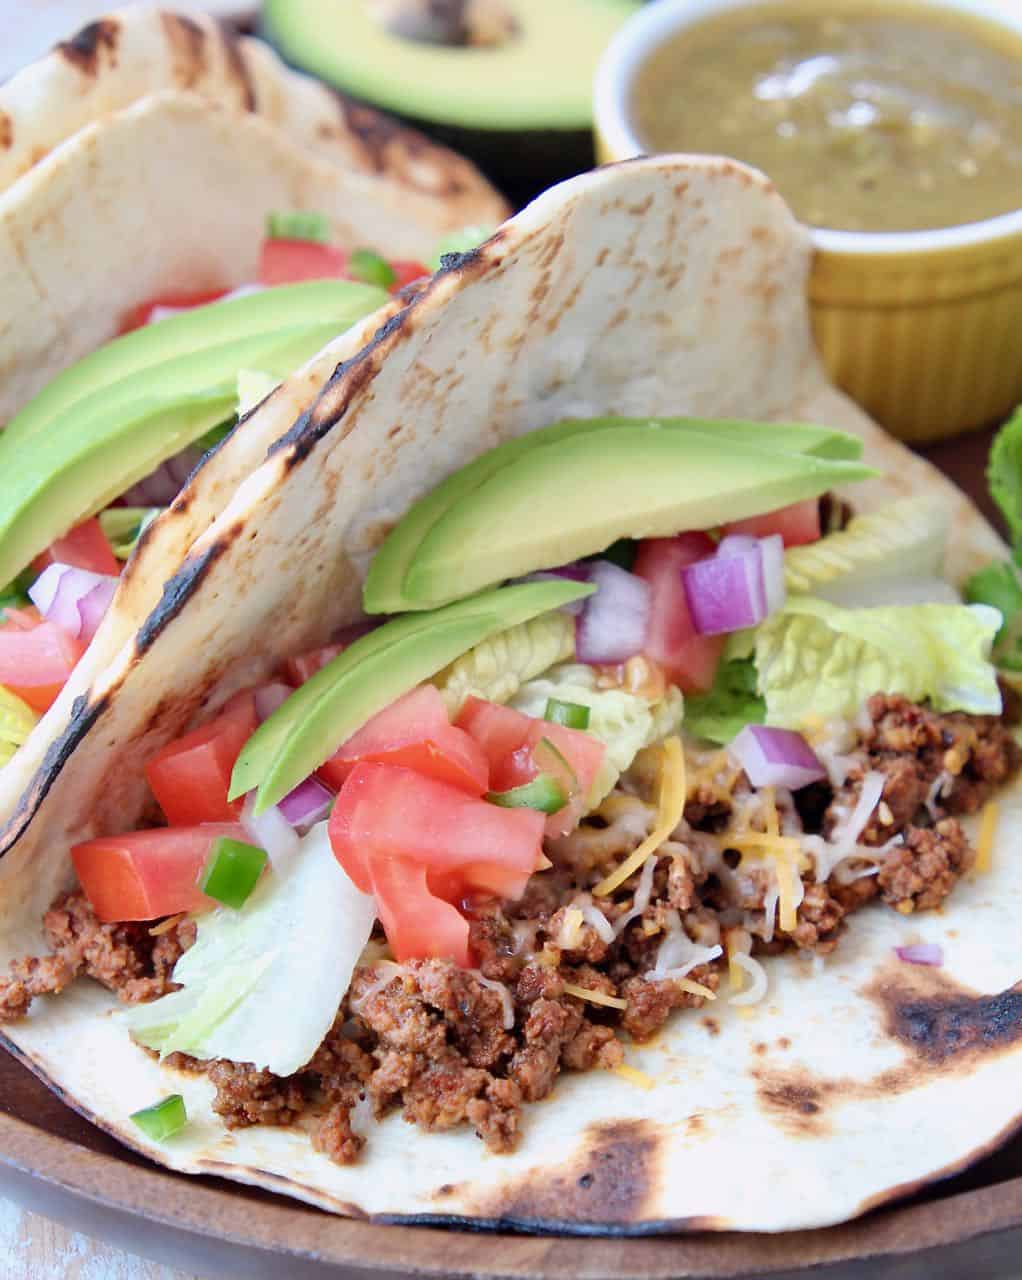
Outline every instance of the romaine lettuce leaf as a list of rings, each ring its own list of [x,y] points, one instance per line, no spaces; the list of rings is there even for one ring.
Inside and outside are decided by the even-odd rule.
[[[473,648],[438,674],[433,681],[441,692],[452,719],[470,694],[497,703],[507,703],[525,682],[574,656],[575,644],[574,618],[567,613],[554,611],[508,628]]]
[[[979,714],[998,714],[1002,706],[994,668],[989,659],[993,639],[1001,625],[1001,614],[986,606],[928,604],[868,609],[846,609],[812,597],[790,599],[785,608],[758,626],[754,650],[759,692],[766,699],[766,723],[796,729],[809,714],[824,718],[853,716],[866,698],[876,692],[901,693],[914,701],[928,699],[937,710],[959,710]]]
[[[220,1057],[251,1063],[285,1077],[307,1064],[328,1032],[372,928],[376,913],[373,898],[357,890],[334,858],[324,822],[311,830],[292,855],[276,861],[239,912],[224,907],[199,918],[197,941],[178,961],[173,976],[183,989],[132,1010],[124,1017],[135,1039],[165,1055],[178,1050],[202,1058]]]
[[[830,534],[813,543],[787,549],[784,560],[786,582],[790,595],[811,594],[850,607],[899,601],[903,603],[931,603],[936,590],[938,602],[958,602],[953,589],[941,575],[950,524],[948,504],[938,497],[926,495],[903,499],[884,508],[853,517],[845,529]],[[931,595],[918,600],[909,594],[917,590],[920,582]],[[951,594],[940,600],[940,591]]]
[[[706,694],[688,697],[685,704],[684,728],[693,736],[726,745],[749,723],[763,724],[766,712],[765,700],[757,694],[757,672],[751,657],[720,662],[712,689]]]
[[[612,790],[619,777],[631,764],[641,749],[677,732],[683,713],[683,699],[679,690],[671,685],[662,700],[652,701],[622,689],[599,689],[593,669],[585,664],[571,663],[549,670],[543,678],[527,681],[511,700],[511,706],[528,715],[542,719],[549,698],[582,704],[590,708],[590,722],[587,730],[605,744],[606,752],[590,798],[594,807]]]
[[[1022,584],[1018,568],[1010,560],[992,562],[976,573],[966,582],[965,595],[969,603],[987,605],[997,609],[1002,616],[1003,624],[995,640],[993,658],[998,667],[1010,671],[1022,671]]]

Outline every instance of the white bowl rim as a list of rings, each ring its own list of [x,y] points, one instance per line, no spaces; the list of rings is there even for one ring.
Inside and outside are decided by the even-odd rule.
[[[645,153],[629,121],[626,94],[639,67],[664,38],[719,12],[760,7],[777,0],[656,0],[635,13],[615,35],[601,59],[594,81],[594,122],[614,159],[628,159]],[[984,220],[945,228],[900,232],[857,232],[808,227],[816,248],[835,254],[893,255],[941,253],[955,249],[980,246],[1022,234],[1022,208]],[[1022,36],[1022,5],[1013,0],[915,0],[922,4],[984,18]]]

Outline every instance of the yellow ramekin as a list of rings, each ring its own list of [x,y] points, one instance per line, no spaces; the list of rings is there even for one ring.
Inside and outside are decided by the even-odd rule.
[[[994,422],[1022,402],[1022,210],[980,222],[941,230],[877,234],[810,229],[816,251],[809,286],[814,332],[833,379],[893,433],[910,442],[931,441]],[[642,155],[643,148],[632,130],[627,104],[635,74],[655,48],[678,32],[719,12],[776,4],[776,0],[657,0],[624,23],[600,62],[593,91],[597,156],[604,163]],[[1022,35],[1021,0],[922,0],[931,6],[983,17]]]

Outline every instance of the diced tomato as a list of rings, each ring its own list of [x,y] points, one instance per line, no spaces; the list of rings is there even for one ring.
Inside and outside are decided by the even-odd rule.
[[[705,533],[690,532],[671,538],[646,539],[640,543],[633,570],[651,586],[651,610],[645,652],[663,667],[669,676],[685,692],[696,693],[708,691],[712,686],[726,637],[701,635],[696,632],[690,616],[682,582],[681,569],[713,554],[716,546]]]
[[[55,624],[42,619],[35,609],[8,609],[0,630],[0,683],[38,712],[45,712],[56,699],[84,650],[84,646]]]
[[[197,882],[214,841],[222,836],[245,840],[243,829],[237,824],[228,823],[182,828],[164,828],[98,838],[71,848],[71,856],[79,881],[98,918],[104,923],[154,919],[216,905],[199,890]]]
[[[153,312],[162,308],[188,309],[210,303],[222,297],[227,290],[212,290],[175,293],[163,295],[134,307],[122,318],[119,333],[123,334],[142,327],[150,323]]]
[[[395,274],[395,279],[391,287],[391,292],[395,293],[409,284],[423,277],[428,277],[431,273],[428,267],[417,261],[394,260],[389,263]]]
[[[377,858],[408,858],[440,873],[455,872],[467,878],[466,869],[477,864],[494,865],[528,877],[540,863],[544,815],[529,809],[504,809],[467,794],[460,789],[405,768],[375,763],[358,763],[350,773],[332,810],[328,828],[333,851],[355,884],[364,891],[369,891],[371,868]]]
[[[312,280],[347,278],[348,254],[341,249],[319,242],[280,238],[265,240],[262,246],[259,273],[260,283],[269,286]]]
[[[119,575],[121,568],[97,519],[92,518],[73,528],[69,533],[58,539],[35,559],[33,566],[38,573],[54,562],[69,565],[96,573],[114,576]]]
[[[372,888],[379,916],[395,958],[401,963],[414,959],[436,958],[449,960],[464,968],[470,967],[469,922],[455,906],[432,893],[427,882],[427,867],[408,858],[375,859],[372,863]]]
[[[444,781],[478,797],[488,789],[488,762],[478,744],[464,731],[451,725],[442,696],[434,686],[427,684],[412,690],[375,716],[349,740],[318,771],[320,777],[335,790],[339,789],[359,761],[372,761],[406,767],[422,775]]]
[[[540,771],[533,759],[533,751],[544,737],[548,739],[562,755],[576,778],[575,792],[569,803],[546,819],[545,834],[552,837],[563,835],[574,829],[584,812],[605,752],[605,745],[591,734],[548,722],[472,696],[461,709],[456,724],[475,738],[489,761],[491,789],[501,791],[523,785],[537,776]]]
[[[760,537],[781,534],[785,547],[804,545],[819,540],[821,535],[819,505],[819,500],[814,498],[787,506],[776,511],[727,524],[722,529],[723,534],[742,534]]]
[[[258,725],[253,693],[249,692],[233,699],[229,709],[209,723],[167,744],[145,764],[145,774],[150,787],[170,826],[192,827],[199,824],[234,820],[240,811],[240,801],[228,802],[228,795],[232,770],[243,747]]]
[[[281,672],[285,680],[294,686],[298,686],[304,683],[341,652],[345,646],[341,644],[332,644],[308,652],[299,656],[285,660],[281,667]]]

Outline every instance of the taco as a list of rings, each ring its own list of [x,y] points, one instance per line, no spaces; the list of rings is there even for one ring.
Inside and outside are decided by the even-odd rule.
[[[766,180],[731,160],[667,156],[606,168],[555,188],[440,273],[320,388],[184,559],[158,606],[101,675],[23,794],[3,835],[0,875],[1,1002],[7,1046],[89,1118],[162,1164],[280,1190],[339,1213],[578,1230],[793,1229],[844,1220],[973,1160],[1012,1128],[1020,1028],[1012,856],[1020,814],[1012,708],[990,654],[1012,647],[987,579],[1013,582],[1002,543],[957,490],[869,421],[826,382],[809,335],[805,298],[808,238]]]
[[[277,428],[231,431],[239,416],[338,336],[430,270],[425,264],[441,242],[468,224],[495,224],[507,213],[504,202],[465,160],[288,69],[259,41],[233,36],[210,19],[134,7],[100,19],[12,78],[0,91],[0,269],[7,284],[0,338],[0,454],[5,500],[0,532],[0,581],[7,620],[0,635],[0,764],[23,745],[23,761],[0,782],[7,795],[29,775],[74,702],[157,602],[163,582],[312,392],[302,389]],[[223,442],[186,510],[145,537],[101,626],[121,568],[155,510],[167,506],[208,449]],[[328,356],[335,363],[354,354],[374,330],[357,329]],[[48,723],[26,743],[36,717],[54,702],[75,672]],[[327,362],[306,374],[317,385],[334,367]]]

